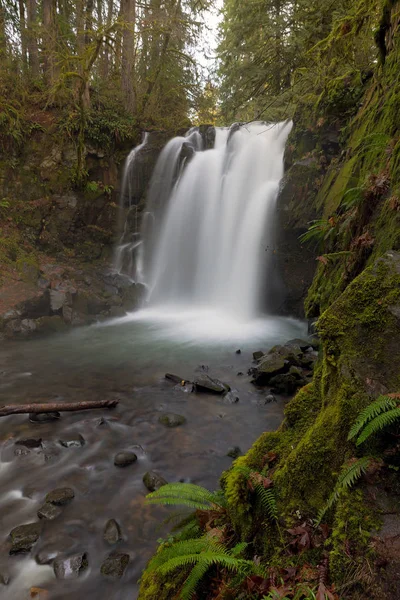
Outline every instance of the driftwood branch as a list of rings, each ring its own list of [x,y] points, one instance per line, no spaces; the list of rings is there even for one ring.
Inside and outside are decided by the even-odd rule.
[[[71,403],[40,403],[16,405],[0,406],[0,417],[16,414],[35,413],[64,412],[65,411],[76,411],[101,408],[112,408],[116,407],[119,401],[117,400],[105,400],[103,401],[87,401]]]

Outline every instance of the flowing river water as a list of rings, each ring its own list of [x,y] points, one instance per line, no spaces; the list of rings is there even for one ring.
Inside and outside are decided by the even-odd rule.
[[[215,490],[221,472],[230,466],[229,448],[237,445],[244,453],[262,432],[276,429],[282,420],[284,400],[265,404],[268,391],[253,387],[246,372],[252,364],[252,353],[306,334],[304,323],[292,319],[262,315],[264,290],[273,291],[272,251],[275,225],[274,208],[283,171],[284,147],[291,123],[282,123],[274,126],[258,123],[248,126],[216,130],[214,148],[206,150],[197,130],[170,141],[160,157],[152,179],[141,233],[126,226],[115,256],[115,270],[147,286],[148,308],[113,321],[34,341],[4,344],[0,349],[0,404],[119,399],[117,409],[62,414],[61,419],[47,423],[31,423],[26,414],[0,418],[0,596],[6,600],[30,599],[33,586],[48,590],[47,600],[134,600],[138,593],[138,579],[159,538],[168,535],[168,528],[159,527],[168,510],[144,504],[147,491],[141,478],[151,469],[169,481],[190,481]],[[54,521],[43,520],[41,535],[30,553],[10,556],[9,534],[13,527],[38,521],[37,514],[47,493],[62,486],[74,489],[75,497]],[[121,525],[122,539],[114,549],[131,557],[122,579],[110,582],[100,574],[101,565],[112,549],[102,538],[107,520],[116,519]],[[190,393],[164,379],[167,371],[191,381],[204,372],[229,384],[238,403],[210,394]],[[89,567],[75,579],[56,579],[51,560],[85,552]],[[169,429],[158,421],[162,413],[176,413],[186,418],[185,425]],[[139,460],[124,469],[113,465],[116,453],[133,450]],[[145,146],[146,141],[128,157],[124,180],[128,191],[138,154]],[[15,443],[26,437],[40,440],[33,449]],[[2,579],[10,579],[7,586],[1,585]]]

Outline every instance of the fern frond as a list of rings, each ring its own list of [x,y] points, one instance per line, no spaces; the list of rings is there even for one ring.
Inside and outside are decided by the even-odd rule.
[[[192,539],[177,542],[170,546],[161,548],[157,554],[152,558],[148,566],[148,571],[152,572],[158,569],[159,567],[173,558],[208,551],[213,545],[210,540],[203,536],[202,538]]]
[[[201,510],[209,510],[215,508],[224,508],[223,498],[220,494],[211,492],[205,488],[194,484],[184,483],[172,483],[164,486],[146,496],[146,502],[152,504],[175,505],[182,505]]]
[[[270,520],[275,521],[277,520],[278,514],[275,497],[274,493],[272,489],[265,489],[261,484],[255,487],[256,493],[265,512],[270,519]]]
[[[334,489],[326,504],[319,512],[315,525],[318,526],[326,513],[337,501],[342,493],[347,489],[351,488],[355,483],[366,471],[370,461],[370,457],[363,457],[344,469],[338,479]]]
[[[208,570],[209,566],[206,562],[200,562],[196,565],[195,565],[190,574],[186,580],[181,590],[180,595],[181,600],[191,600],[201,579],[202,579]]]
[[[356,437],[359,433],[371,420],[376,418],[377,416],[390,410],[396,408],[397,404],[395,400],[387,396],[379,396],[376,400],[367,406],[359,415],[356,421],[350,431],[348,436],[348,440],[351,440]]]
[[[388,412],[381,414],[374,419],[367,425],[358,438],[356,444],[358,446],[361,444],[372,435],[391,425],[396,421],[400,419],[400,407],[398,407],[393,409]]]
[[[236,558],[240,556],[246,549],[248,545],[249,544],[245,542],[241,542],[237,544],[230,550],[231,557],[232,556]]]
[[[208,568],[212,566],[219,566],[230,571],[240,571],[244,572],[249,570],[253,562],[242,559],[237,559],[225,554],[218,554],[212,551],[207,551],[199,554],[187,554],[183,556],[176,557],[169,560],[158,568],[158,572],[162,577],[179,568],[185,568],[198,563],[206,564]]]

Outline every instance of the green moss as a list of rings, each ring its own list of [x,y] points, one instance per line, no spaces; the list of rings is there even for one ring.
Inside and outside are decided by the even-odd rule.
[[[380,519],[371,503],[366,501],[362,489],[347,491],[341,495],[337,503],[333,522],[331,538],[332,548],[329,555],[331,577],[338,589],[350,581],[354,583],[361,583],[360,574],[365,566],[367,559],[373,557],[373,550],[370,544],[371,531],[380,527]],[[368,589],[364,589],[364,593],[368,594]],[[351,553],[348,552],[351,546]]]

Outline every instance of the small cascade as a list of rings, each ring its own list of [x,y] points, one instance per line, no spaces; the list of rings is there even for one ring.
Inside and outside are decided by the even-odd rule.
[[[149,134],[146,131],[143,135],[142,143],[130,152],[125,162],[122,180],[120,199],[118,230],[121,232],[120,238],[114,252],[113,263],[113,270],[119,273],[133,277],[136,270],[136,260],[137,250],[141,243],[137,211],[137,205],[133,202],[134,184],[135,164],[140,153],[147,144]]]

